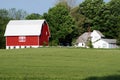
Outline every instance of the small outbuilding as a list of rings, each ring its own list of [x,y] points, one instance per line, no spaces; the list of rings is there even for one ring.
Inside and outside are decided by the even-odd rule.
[[[99,40],[94,43],[93,44],[94,48],[118,48],[118,46],[116,44],[117,40],[116,42],[116,39],[101,39]]]
[[[21,48],[27,48],[32,47],[36,48],[42,46],[47,46],[49,45],[49,41],[50,33],[49,27],[46,21],[44,20],[12,20],[7,24],[4,36],[6,37],[6,49]]]
[[[76,46],[79,47],[88,47],[87,44],[88,41],[90,37],[91,33],[92,32],[87,32],[83,33],[81,36],[80,35],[76,41]]]

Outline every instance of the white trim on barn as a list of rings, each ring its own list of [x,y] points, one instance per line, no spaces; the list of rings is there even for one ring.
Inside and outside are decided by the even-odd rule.
[[[15,46],[16,49],[19,49],[21,47],[19,46]]]
[[[6,46],[6,49],[10,49],[9,46]]]
[[[32,48],[39,48],[39,46],[32,46]]]
[[[44,47],[42,46],[6,46],[6,49],[18,49],[31,48],[35,48]]]

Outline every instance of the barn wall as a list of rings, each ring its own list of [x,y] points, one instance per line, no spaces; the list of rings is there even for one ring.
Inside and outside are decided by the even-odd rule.
[[[39,38],[39,42],[40,46],[43,45],[44,45],[48,46],[49,42],[49,38],[50,34],[48,25],[45,23],[44,24],[42,28],[41,34]]]
[[[10,37],[8,36],[6,39],[6,45],[9,46],[30,46],[39,45],[39,41],[38,36],[28,36],[26,37],[26,41],[24,42],[19,42],[19,37],[18,36],[14,36]]]

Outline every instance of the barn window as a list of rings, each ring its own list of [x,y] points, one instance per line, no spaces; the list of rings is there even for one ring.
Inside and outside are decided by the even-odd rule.
[[[26,37],[24,36],[20,36],[19,38],[19,42],[26,42]]]

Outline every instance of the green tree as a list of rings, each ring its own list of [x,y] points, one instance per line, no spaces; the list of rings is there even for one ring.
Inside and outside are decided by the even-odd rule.
[[[120,28],[117,30],[119,30],[118,33],[117,44],[120,45]]]
[[[70,9],[74,8],[76,5],[76,1],[78,0],[57,0],[57,4],[61,3],[65,5]]]
[[[8,11],[4,9],[0,9],[0,49],[3,48],[5,48],[5,39],[4,34],[6,26],[9,20],[8,15]]]
[[[28,19],[42,19],[43,17],[43,16],[37,13],[33,13],[29,15],[25,18]]]
[[[8,12],[6,9],[0,9],[0,17],[3,18],[7,18],[9,13]]]
[[[80,14],[84,15],[86,18],[86,20],[84,24],[84,28],[86,25],[87,27],[91,26],[92,30],[95,29],[100,30],[106,37],[111,38],[115,38],[119,35],[117,35],[118,29],[119,26],[117,25],[119,21],[118,17],[120,14],[119,15],[120,11],[120,8],[119,10],[120,4],[120,0],[111,0],[110,2],[106,3],[102,0],[85,0],[84,2],[80,4],[79,9]]]
[[[86,32],[87,31],[90,29],[89,27],[91,27],[91,30],[92,29],[96,29],[96,26],[99,31],[98,27],[100,27],[98,23],[97,24],[97,19],[99,22],[100,15],[99,17],[100,14],[99,13],[102,8],[104,5],[105,4],[103,0],[86,0],[80,4],[79,7],[79,13],[85,16],[85,20],[83,26]]]
[[[109,25],[110,23],[109,27],[110,26],[109,31],[109,33],[111,29],[112,38],[113,37],[114,38],[118,38],[120,34],[119,31],[120,33],[119,29],[120,31],[119,27],[120,29],[120,0],[112,0],[107,4],[110,10],[110,14],[111,12],[109,23],[110,21]]]
[[[117,31],[117,44],[120,45],[120,16],[118,16],[118,20],[119,18],[117,25],[118,26]]]
[[[87,18],[92,19],[96,16],[97,16],[99,12],[104,4],[104,1],[102,0],[86,0],[79,5],[79,10],[80,14],[82,14],[87,17]]]
[[[101,29],[100,30],[104,32],[102,33],[104,33],[106,37],[112,38],[116,38],[117,36],[117,32],[119,31],[117,31],[119,26],[117,25],[119,21],[118,15],[119,17],[120,13],[119,15],[120,11],[119,9],[120,5],[120,1],[118,0],[112,0],[108,3],[104,5],[106,6],[103,6],[99,13],[99,14],[96,18],[95,20],[94,18],[94,25],[100,25],[93,28],[97,29]]]
[[[74,32],[74,36],[77,37],[83,33],[84,31],[85,33],[85,28],[83,28],[83,26],[86,20],[86,17],[83,15],[79,13],[79,7],[76,7],[70,10],[72,11],[70,13],[73,18],[75,21],[76,28],[75,28],[73,32]]]
[[[68,43],[66,42],[69,41],[70,41],[70,43],[72,39],[71,39],[74,34],[70,34],[74,31],[73,30],[75,27],[74,23],[75,23],[71,16],[70,16],[68,8],[64,5],[60,4],[57,4],[56,6],[50,9],[49,9],[48,13],[46,13],[45,12],[44,17],[47,21],[50,27],[51,33],[51,42],[52,44],[50,45],[56,45],[54,44],[58,45],[62,42]],[[69,40],[68,39],[69,37]]]
[[[20,9],[21,10],[15,10],[17,9],[13,8],[8,10],[4,9],[0,9],[0,48],[5,48],[5,39],[4,35],[6,26],[8,23],[10,19],[25,19],[25,16],[28,14],[26,12]]]
[[[92,42],[90,37],[89,39],[88,37],[87,44],[86,42],[87,47],[92,48],[93,48]]]
[[[12,19],[18,20],[23,19],[25,19],[26,15],[27,17],[27,12],[21,9],[17,10],[16,8],[12,8],[8,10],[8,17]]]

